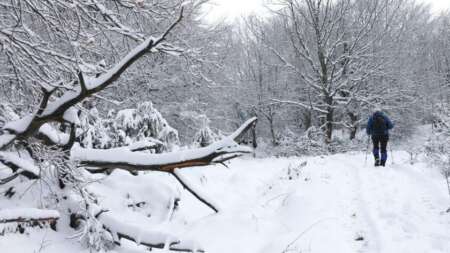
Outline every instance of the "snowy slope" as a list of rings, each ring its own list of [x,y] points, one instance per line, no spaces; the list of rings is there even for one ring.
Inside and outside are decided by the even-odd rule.
[[[221,200],[225,213],[190,220],[184,229],[186,233],[194,235],[211,252],[382,252],[403,253],[424,252],[450,252],[450,214],[443,212],[450,206],[450,200],[442,176],[424,164],[409,165],[406,152],[394,153],[396,164],[390,164],[384,168],[375,168],[370,165],[364,166],[364,155],[358,154],[308,158],[306,167],[302,168],[298,179],[286,180],[286,168],[291,164],[300,164],[304,159],[293,158],[289,159],[242,160],[233,162],[231,172],[223,169],[211,170],[193,169],[192,178],[199,178],[202,173],[208,180],[204,185],[205,191],[215,198]],[[186,212],[182,217],[192,217],[199,212],[192,206],[185,206]]]
[[[180,237],[195,240],[209,252],[218,253],[279,253],[283,252],[342,253],[357,252],[408,253],[450,253],[450,213],[444,212],[450,205],[450,201],[443,178],[436,170],[428,167],[423,163],[409,164],[409,155],[403,152],[394,152],[395,163],[383,168],[372,167],[370,156],[365,166],[365,154],[342,154],[324,157],[292,158],[243,159],[232,161],[228,168],[217,166],[183,169],[180,173],[207,196],[220,205],[221,213],[215,214],[185,191],[169,175],[150,173],[135,177],[123,172],[114,172],[96,191],[104,193],[103,204],[117,209],[127,204],[118,196],[126,192],[131,192],[141,200],[156,198],[169,198],[171,191],[178,192],[181,198],[180,206],[169,222],[163,214],[159,214],[147,223],[147,227],[170,232]],[[58,252],[65,247],[65,252],[81,252],[80,246],[72,240],[66,240],[73,232],[65,231],[65,236],[49,230],[37,230],[28,236],[13,234],[0,235],[0,248],[13,252],[39,252],[40,247],[45,244],[41,252]],[[123,219],[137,222],[146,213],[136,213],[123,209]],[[144,252],[132,243],[128,243],[115,251],[120,252]],[[150,184],[156,180],[171,186],[160,193]],[[109,197],[108,186],[115,190]]]

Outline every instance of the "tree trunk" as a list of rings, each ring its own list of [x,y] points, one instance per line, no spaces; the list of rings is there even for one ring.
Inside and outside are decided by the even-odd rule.
[[[326,135],[325,141],[327,144],[331,143],[333,130],[333,129],[334,109],[332,103],[333,105],[333,98],[331,97],[327,97],[326,100],[327,107],[326,109],[327,113],[326,114],[325,131],[325,135]]]
[[[302,113],[303,119],[303,127],[305,131],[309,129],[312,125],[312,110],[306,110],[306,111]]]
[[[274,127],[273,116],[271,113],[272,112],[269,112],[269,116],[267,118],[269,122],[270,131],[272,140],[272,144],[275,146],[279,144],[278,143],[277,141]]]
[[[357,129],[357,122],[358,118],[356,114],[352,112],[349,112],[347,113],[349,117],[351,122],[350,135],[350,140],[352,140],[356,137]]]

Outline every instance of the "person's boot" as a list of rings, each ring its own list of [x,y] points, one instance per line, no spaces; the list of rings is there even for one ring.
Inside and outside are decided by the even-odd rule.
[[[381,160],[380,165],[384,167],[386,163],[387,157],[387,152],[385,151],[381,153]]]
[[[375,167],[382,165],[381,164],[379,159],[375,159]]]

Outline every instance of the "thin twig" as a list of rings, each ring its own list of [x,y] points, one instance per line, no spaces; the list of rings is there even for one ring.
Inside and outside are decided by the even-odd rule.
[[[213,210],[217,213],[219,212],[219,209],[215,207],[212,203],[208,202],[207,200],[202,197],[192,189],[177,175],[175,171],[171,173],[186,190],[187,190],[195,197],[200,201]]]
[[[284,253],[288,252],[290,247],[297,241],[305,234],[308,232],[317,225],[325,221],[333,219],[337,219],[332,217],[333,218],[325,218],[318,221],[312,224],[305,230],[300,233],[294,240],[289,243],[283,251],[282,253]]]

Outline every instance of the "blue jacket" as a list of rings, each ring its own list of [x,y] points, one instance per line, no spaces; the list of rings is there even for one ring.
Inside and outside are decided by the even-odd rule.
[[[366,131],[368,135],[379,136],[388,136],[389,134],[389,130],[393,128],[394,126],[394,124],[392,122],[384,113],[380,112],[375,112],[368,120]],[[384,119],[386,123],[387,126],[385,131],[382,133],[380,133],[374,132],[374,118],[379,115],[381,115]]]

